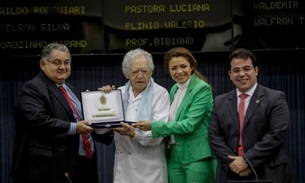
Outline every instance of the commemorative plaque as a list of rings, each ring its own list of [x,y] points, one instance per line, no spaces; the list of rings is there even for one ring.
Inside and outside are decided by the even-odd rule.
[[[107,93],[100,91],[89,91],[81,92],[81,95],[83,111],[84,120],[86,120],[90,122],[92,127],[96,128],[113,127],[121,126],[119,122],[124,122],[124,113],[122,99],[121,90],[113,90],[112,92],[108,93]]]

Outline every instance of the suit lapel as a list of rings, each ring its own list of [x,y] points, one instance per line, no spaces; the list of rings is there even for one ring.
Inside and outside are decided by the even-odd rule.
[[[180,119],[179,118],[182,113],[182,112],[186,106],[187,102],[187,101],[191,100],[189,99],[191,94],[190,94],[192,91],[194,87],[194,85],[195,87],[197,83],[197,79],[194,75],[190,76],[192,77],[189,84],[187,88],[187,90],[184,97],[183,98],[177,110],[177,113],[175,114],[179,114],[176,117],[176,119]]]
[[[41,77],[44,82],[48,88],[48,89],[56,98],[63,107],[65,111],[66,111],[68,115],[69,114],[71,118],[74,118],[72,109],[71,108],[63,95],[60,91],[55,83],[45,76],[45,74],[41,72]]]
[[[242,127],[245,127],[253,115],[255,111],[260,104],[263,99],[263,92],[261,87],[259,86],[261,85],[257,85],[257,87],[253,94],[253,96],[252,96],[248,107],[246,113],[244,122],[244,126]]]
[[[53,93],[53,94],[57,99],[59,102],[67,112],[68,113],[72,112],[71,111],[73,112],[71,108],[61,92],[59,90],[57,87],[57,86],[53,87],[49,87],[50,92]]]
[[[171,105],[174,99],[174,97],[178,89],[178,87],[176,83],[172,88],[170,92],[170,101]]]
[[[238,112],[237,109],[237,99],[236,92],[234,89],[229,95],[227,100],[228,100],[227,104],[227,108],[233,120],[231,121],[233,121],[235,126],[236,126],[237,132],[239,128]]]

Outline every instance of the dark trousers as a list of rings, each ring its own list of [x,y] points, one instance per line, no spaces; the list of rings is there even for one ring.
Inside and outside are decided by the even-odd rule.
[[[71,178],[71,182],[68,183],[98,183],[97,163],[97,161],[96,154],[93,154],[92,159],[89,159],[85,156],[79,156],[76,169],[75,176],[76,177]]]
[[[34,183],[98,183],[97,162],[96,154],[95,153],[92,155],[92,159],[89,159],[85,156],[78,156],[77,163],[76,167],[69,167],[72,169],[76,168],[75,171],[69,175],[64,176],[64,167],[60,166],[48,166],[51,162],[50,158],[43,157],[39,159],[37,157],[32,159],[31,163],[35,165],[33,169],[29,163],[29,167],[20,167],[18,172],[13,177],[13,183],[23,183],[27,182]]]

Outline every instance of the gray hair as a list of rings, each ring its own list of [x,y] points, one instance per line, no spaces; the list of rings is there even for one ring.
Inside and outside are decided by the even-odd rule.
[[[57,50],[65,52],[69,54],[70,56],[70,52],[66,45],[57,43],[50,43],[46,46],[45,46],[41,53],[41,59],[45,61],[47,61],[47,60],[49,56],[53,50]]]
[[[128,51],[124,57],[124,58],[122,62],[122,70],[124,75],[126,74],[130,71],[131,63],[134,59],[138,57],[143,56],[145,57],[148,63],[149,67],[151,70],[152,73],[154,70],[154,65],[152,55],[148,52],[140,48],[138,48],[133,50]]]

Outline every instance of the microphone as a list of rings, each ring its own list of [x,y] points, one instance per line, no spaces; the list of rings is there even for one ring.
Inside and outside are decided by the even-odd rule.
[[[258,181],[258,177],[256,172],[248,158],[243,150],[243,147],[241,147],[242,153],[243,151],[244,158],[245,158],[247,163],[250,167],[255,176],[255,180]]]
[[[64,176],[68,179],[69,183],[73,183],[72,182],[67,171],[66,173],[65,171]]]

